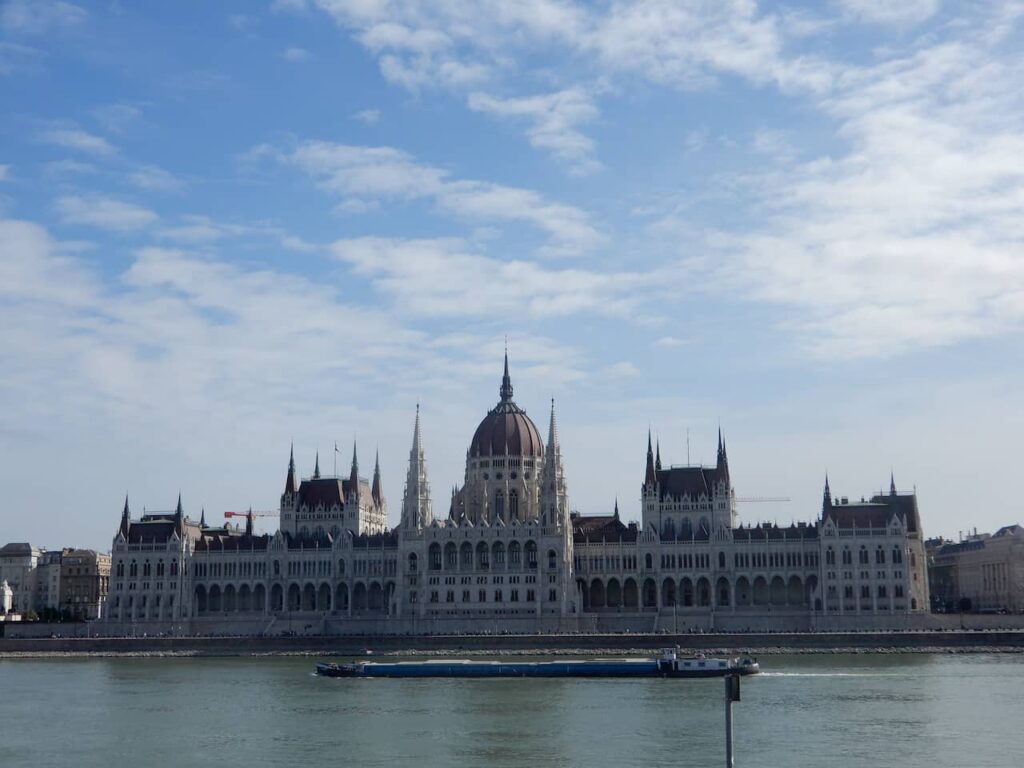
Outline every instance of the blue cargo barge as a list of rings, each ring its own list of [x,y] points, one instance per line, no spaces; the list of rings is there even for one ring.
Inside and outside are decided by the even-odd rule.
[[[349,664],[317,663],[316,670],[319,675],[337,677],[435,678],[440,677],[475,678],[513,677],[518,678],[536,677],[541,678],[565,677],[588,678],[662,677],[677,678],[719,677],[729,674],[751,675],[759,671],[758,663],[752,658],[719,659],[700,656],[680,659],[674,651],[665,651],[657,658],[577,659],[546,661],[501,661],[436,659],[416,661],[384,662],[364,662]]]

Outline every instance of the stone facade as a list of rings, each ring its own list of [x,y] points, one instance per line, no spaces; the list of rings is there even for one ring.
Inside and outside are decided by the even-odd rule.
[[[922,535],[916,497],[891,490],[857,502],[832,497],[827,480],[820,514],[814,522],[783,526],[739,526],[725,443],[721,435],[714,467],[664,466],[648,435],[639,524],[620,521],[617,504],[612,514],[584,516],[571,512],[553,402],[546,441],[514,399],[507,361],[497,404],[483,419],[470,441],[463,485],[453,489],[447,515],[435,518],[417,408],[399,525],[388,530],[378,462],[372,484],[359,476],[355,449],[349,478],[322,477],[318,460],[312,476],[299,480],[292,454],[280,503],[280,528],[272,535],[255,536],[252,515],[244,527],[211,527],[186,518],[181,508],[132,520],[126,503],[113,545],[113,572],[108,617],[124,631],[141,623],[153,632],[267,634],[290,633],[398,633],[898,628],[916,626],[929,605]]]
[[[59,607],[62,613],[74,619],[93,620],[101,618],[102,610],[108,596],[111,567],[111,558],[109,554],[99,553],[92,550],[69,549],[63,551],[60,563]]]
[[[929,574],[933,589],[933,605],[936,610],[944,612],[955,612],[961,609],[961,600],[965,600],[964,606],[967,611],[1020,613],[1024,612],[1024,528],[1015,524],[1002,527],[994,534],[970,534],[957,543],[939,539],[928,541],[930,551]]]

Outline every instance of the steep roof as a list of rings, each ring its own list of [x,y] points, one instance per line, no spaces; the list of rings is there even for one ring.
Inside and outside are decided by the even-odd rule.
[[[682,466],[654,471],[658,485],[660,498],[679,498],[686,496],[693,498],[699,497],[702,493],[708,497],[713,496],[713,490],[719,481],[728,482],[727,470],[723,470],[716,467]]]
[[[823,520],[832,519],[839,528],[885,528],[894,516],[906,520],[908,532],[920,532],[920,522],[916,496],[891,494],[877,495],[865,502],[830,504],[823,510]]]
[[[618,516],[614,515],[593,515],[587,516],[577,515],[572,517],[571,521],[573,528],[574,541],[582,543],[588,541],[636,541],[638,531],[636,527],[623,524]]]
[[[769,523],[737,528],[732,530],[733,540],[746,542],[818,539],[818,530],[816,526],[802,522],[783,527]]]

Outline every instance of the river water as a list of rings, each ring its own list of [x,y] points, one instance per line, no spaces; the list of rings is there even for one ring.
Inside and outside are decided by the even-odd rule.
[[[536,766],[724,766],[724,710],[722,680],[346,680],[312,676],[313,658],[186,659],[186,658],[121,659],[0,660],[0,766],[264,766],[493,766],[497,768],[532,768]],[[1024,655],[909,655],[763,656],[763,675],[743,680],[742,701],[735,705],[736,766],[761,768],[893,766],[912,768],[1024,766]]]

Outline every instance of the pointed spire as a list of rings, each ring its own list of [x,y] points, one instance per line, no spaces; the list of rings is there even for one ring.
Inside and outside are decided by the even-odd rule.
[[[200,528],[206,528],[205,515],[205,507],[202,507],[201,509]]]
[[[617,495],[615,498],[614,513],[614,517],[617,521],[620,517],[619,512],[619,508],[618,504]]]
[[[182,500],[180,490],[179,493],[175,513],[177,515],[182,515],[183,513]]]
[[[412,529],[423,528],[429,525],[433,517],[429,485],[424,454],[422,446],[419,403],[417,403],[413,437],[403,501],[402,516],[402,525]],[[454,508],[454,494],[452,508]]]
[[[254,517],[253,512],[251,507],[250,507],[246,516],[246,522],[245,535],[252,537],[254,532],[253,526],[254,522]]]
[[[297,477],[295,472],[294,451],[294,446],[292,442],[290,449],[290,454],[286,479],[286,483],[284,493],[289,494],[295,493],[298,489]]]
[[[130,528],[130,513],[128,495],[126,495],[119,532],[127,538]]]
[[[718,434],[718,448],[716,465],[720,475],[720,479],[728,484],[729,480],[729,474],[727,454],[726,443],[722,435],[721,427],[719,427]]]
[[[549,426],[549,432],[547,446],[547,451],[550,453],[558,448],[558,434],[555,410],[555,401],[553,397],[551,400],[551,406]]]
[[[375,465],[372,489],[372,498],[377,505],[380,505],[382,501],[381,477],[379,459],[379,450],[377,450],[375,458]]]
[[[508,360],[507,339],[504,358],[504,370],[501,388],[500,389],[500,398],[502,402],[508,402],[512,400],[513,394],[513,389],[510,378]]]
[[[823,511],[831,508],[832,504],[832,499],[828,475],[826,471],[822,506]]]
[[[317,450],[316,455],[315,466],[313,475],[313,479],[320,479],[321,475],[319,465],[319,454]]]
[[[657,440],[656,443],[655,466],[656,471],[660,471],[662,469],[662,465],[660,455],[660,440]]]
[[[349,493],[352,494],[359,495],[358,461],[357,456],[356,442],[354,439],[353,444],[353,454],[349,482],[350,486]]]
[[[656,482],[653,448],[650,429],[648,430],[648,441],[646,467],[644,486],[649,488],[653,488]]]
[[[896,488],[894,480],[894,474],[891,469],[890,482],[890,496],[896,496],[897,494]]]

